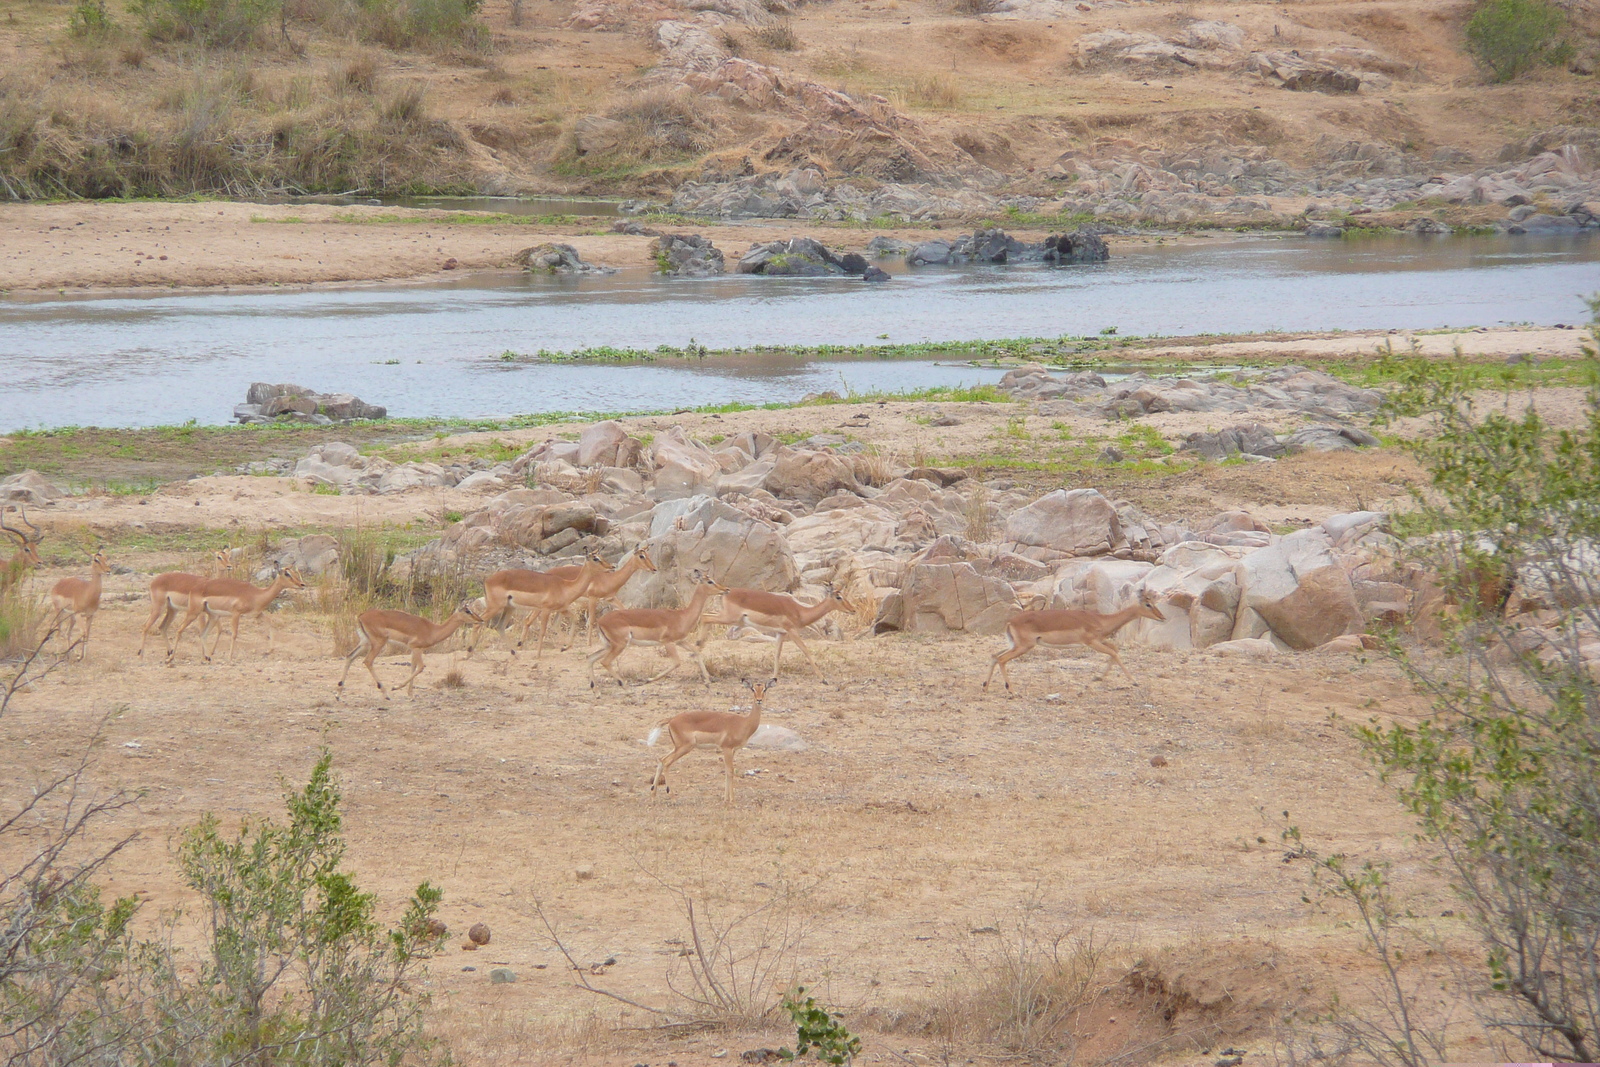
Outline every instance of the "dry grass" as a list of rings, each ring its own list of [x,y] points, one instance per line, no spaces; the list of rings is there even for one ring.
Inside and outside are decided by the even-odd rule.
[[[802,44],[795,32],[791,20],[781,19],[773,24],[759,28],[754,35],[758,43],[772,50],[784,52],[793,52],[801,50]]]
[[[621,124],[616,146],[598,155],[598,161],[609,167],[626,167],[649,163],[671,162],[690,158],[706,150],[713,142],[713,124],[703,102],[684,88],[655,87],[631,95],[609,111],[607,117]]]
[[[991,528],[991,508],[988,488],[981,483],[973,481],[965,496],[966,503],[964,514],[966,523],[963,535],[969,540],[976,542],[988,542]]]
[[[379,66],[377,61],[372,55],[360,55],[349,60],[336,70],[332,80],[336,89],[341,91],[371,94],[377,91],[379,79]]]
[[[857,481],[872,487],[882,487],[895,478],[897,468],[903,467],[898,457],[880,452],[874,448],[867,451],[851,455],[849,461]]]
[[[900,94],[906,105],[926,109],[949,110],[959,108],[966,97],[960,79],[954,74],[942,71],[918,75]]]

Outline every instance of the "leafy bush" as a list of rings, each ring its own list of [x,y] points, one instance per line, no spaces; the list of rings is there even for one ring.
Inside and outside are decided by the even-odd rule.
[[[1571,56],[1571,45],[1562,38],[1567,19],[1560,8],[1546,0],[1484,0],[1467,23],[1466,30],[1468,49],[1496,82],[1510,81],[1541,63],[1561,63]]]
[[[427,998],[413,991],[424,957],[444,933],[432,917],[442,894],[426,883],[419,886],[398,926],[384,931],[375,920],[376,901],[340,869],[344,848],[330,754],[324,749],[304,790],[286,792],[287,823],[250,818],[230,837],[210,814],[182,837],[178,852],[185,883],[202,898],[203,948],[195,960],[179,952],[181,916],[169,916],[151,940],[135,941],[129,929],[140,903],[132,897],[104,905],[90,879],[127,840],[73,864],[90,822],[130,801],[121,795],[86,805],[77,795],[84,764],[48,785],[0,828],[0,837],[18,831],[53,801],[45,845],[28,849],[33,858],[0,882],[0,1057],[13,1067],[51,1067],[90,1062],[132,1067],[194,1067],[229,1064],[365,1067],[404,1063],[422,1067],[440,1058],[422,1027]]]
[[[781,1049],[778,1055],[787,1060],[799,1059],[811,1051],[818,1061],[839,1067],[845,1067],[861,1049],[861,1041],[845,1027],[842,1015],[830,1013],[826,1008],[818,1005],[813,997],[805,996],[806,988],[797,985],[793,993],[785,996],[782,1006],[789,1014],[797,1030],[795,1050]]]
[[[80,0],[69,17],[68,30],[72,36],[81,38],[103,36],[115,29],[115,25],[104,4],[104,0]]]
[[[1412,678],[1433,697],[1435,715],[1417,726],[1373,724],[1361,732],[1367,750],[1418,820],[1423,838],[1437,846],[1488,960],[1481,988],[1467,991],[1484,1024],[1544,1059],[1592,1061],[1600,1056],[1600,974],[1595,955],[1600,939],[1600,660],[1594,655],[1600,627],[1600,364],[1593,344],[1584,348],[1591,387],[1586,415],[1575,429],[1552,427],[1531,404],[1521,411],[1497,400],[1479,407],[1461,369],[1414,358],[1389,360],[1398,386],[1390,405],[1394,415],[1432,418],[1434,433],[1412,446],[1431,476],[1431,493],[1419,498],[1420,528],[1435,531],[1420,543],[1418,560],[1438,577],[1448,655],[1443,663],[1394,651]],[[1600,342],[1599,298],[1590,335]]]
[[[209,46],[236,48],[251,43],[258,29],[279,11],[282,0],[130,0],[128,10],[143,22],[147,34],[158,41],[193,40]]]

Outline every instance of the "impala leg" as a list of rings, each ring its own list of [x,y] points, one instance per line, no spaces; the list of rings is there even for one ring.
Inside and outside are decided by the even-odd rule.
[[[702,675],[703,682],[708,688],[712,685],[708,670],[703,659],[703,650],[699,647],[690,647],[688,650],[698,666]]]
[[[1121,669],[1131,682],[1137,687],[1138,682],[1122,662],[1117,647],[1107,640],[1097,639],[1091,639],[1084,642],[1089,648],[1106,654],[1109,658],[1105,668],[1101,673],[1098,680],[1104,680],[1113,664]]]
[[[142,657],[148,636],[152,629],[156,627],[157,619],[161,619],[160,631],[164,639],[173,614],[170,604],[166,598],[152,602],[152,609],[141,635],[141,642],[136,654]]]
[[[795,631],[786,633],[800,649],[820,678],[827,684],[831,684],[818,664],[817,664],[799,633]],[[779,648],[780,654],[785,633],[780,631],[779,640]],[[778,677],[777,665],[775,661],[773,677]]]
[[[722,753],[726,775],[726,804],[731,807],[734,803],[734,781],[733,748],[723,748]]]
[[[94,613],[92,612],[84,615],[84,626],[82,643],[80,647],[79,663],[83,662],[86,658],[87,650]]]
[[[336,699],[342,699],[345,683],[351,667],[356,659],[367,650],[370,642],[365,632],[361,630],[361,635],[355,648],[345,656],[345,666],[338,683]],[[379,681],[380,692],[383,686]],[[373,680],[377,681],[375,673]]]
[[[412,656],[413,671],[404,683],[408,696],[414,699],[414,679],[423,672],[425,667],[423,655],[421,649],[413,649]]]
[[[694,746],[690,744],[678,744],[675,739],[675,747],[672,753],[662,759],[658,764],[656,776],[652,783],[652,794],[658,782],[670,795],[670,787],[666,778],[666,769],[693,750]]]
[[[191,603],[183,621],[168,648],[167,665],[171,666],[174,662],[176,651],[186,630],[203,609],[198,603]],[[203,653],[204,651],[204,632],[202,628],[200,640]]]
[[[672,662],[669,667],[656,675],[649,678],[642,684],[649,684],[666,676],[682,666],[683,661],[677,643],[663,645],[663,647]]]
[[[369,645],[365,659],[365,664],[375,683],[386,700],[391,698],[391,692],[384,686],[375,669],[375,662],[387,645],[387,640],[382,643],[368,641]]]
[[[1032,644],[1023,645],[1015,636],[1008,633],[1008,637],[1011,643],[1008,647],[995,655],[992,660],[991,669],[983,684],[982,688],[986,690],[996,668],[1000,670],[1005,688],[1009,694],[1011,690],[1008,672],[1006,666],[1008,662],[1021,656],[1032,648]]]

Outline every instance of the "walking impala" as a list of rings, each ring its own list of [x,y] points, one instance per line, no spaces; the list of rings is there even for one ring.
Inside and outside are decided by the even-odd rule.
[[[50,595],[55,611],[46,628],[46,632],[56,627],[64,615],[67,621],[65,634],[66,648],[70,652],[73,631],[77,618],[81,616],[84,622],[80,661],[86,660],[87,648],[93,618],[99,608],[104,575],[111,570],[103,551],[97,551],[91,561],[91,574],[89,578],[70,577],[61,579],[52,587]]]
[[[39,528],[26,519],[25,505],[19,505],[19,512],[22,523],[28,527],[27,531],[5,524],[5,509],[0,509],[0,530],[16,541],[17,550],[0,568],[0,592],[8,589],[19,581],[24,570],[30,567],[37,568],[43,565],[37,549],[43,537]]]
[[[231,579],[209,579],[194,593],[190,594],[188,611],[169,649],[167,664],[172,664],[183,633],[193,621],[203,613],[209,616],[228,616],[232,617],[229,663],[233,661],[241,620],[247,616],[260,617],[268,631],[267,652],[270,656],[275,633],[270,616],[265,614],[266,610],[283,591],[289,588],[305,588],[305,583],[296,568],[288,567],[279,571],[270,585],[262,589],[247,582]],[[211,650],[207,651],[201,638],[202,659],[209,662],[220,644],[222,625],[218,618],[216,635]]]
[[[653,746],[665,729],[674,744],[673,751],[659,762],[650,787],[653,794],[658,784],[670,795],[670,787],[666,780],[666,769],[697,747],[715,745],[721,752],[726,770],[726,803],[731,806],[734,801],[733,753],[746,744],[759,728],[765,692],[777,683],[777,678],[764,683],[744,681],[754,697],[748,714],[740,715],[735,712],[691,711],[678,714],[660,721],[651,732],[647,744]]]
[[[375,671],[375,661],[392,641],[411,650],[412,672],[401,685],[412,697],[414,679],[424,671],[423,651],[444,642],[468,621],[480,621],[470,602],[462,604],[443,624],[436,624],[422,617],[395,610],[372,609],[358,616],[357,627],[360,637],[357,646],[346,657],[346,664],[338,684],[338,698],[342,699],[343,690],[350,667],[358,656],[365,652],[365,665],[385,699],[390,699],[390,691],[385,688]]]
[[[602,617],[598,625],[601,633],[602,647],[587,656],[590,686],[594,687],[594,669],[597,662],[624,687],[624,682],[611,666],[629,645],[656,645],[662,647],[672,660],[671,666],[641,684],[653,683],[683,664],[679,651],[685,641],[699,629],[706,600],[715,592],[726,592],[727,588],[699,570],[693,572],[694,590],[688,605],[680,609],[625,609],[613,611]],[[691,646],[688,650],[698,664],[705,684],[710,686],[710,678],[699,649]]]
[[[150,583],[151,613],[142,633],[137,655],[142,656],[148,636],[160,619],[159,631],[170,652],[173,644],[167,639],[167,630],[179,611],[189,609],[191,595],[207,582],[209,578],[184,572],[168,572],[155,576]],[[218,577],[226,575],[232,565],[232,555],[226,547],[213,552],[213,563]],[[202,643],[210,622],[208,614],[201,621],[200,639]]]
[[[1110,640],[1111,636],[1136,618],[1146,618],[1159,622],[1166,621],[1147,591],[1143,591],[1136,603],[1115,613],[1103,614],[1080,610],[1047,610],[1022,612],[1012,618],[1005,629],[1010,646],[994,655],[990,671],[982,686],[985,690],[998,666],[1007,690],[1011,689],[1005,665],[1041,644],[1058,648],[1079,644],[1108,655],[1109,659],[1098,680],[1103,680],[1114,663],[1137,685],[1137,681],[1122,663],[1116,647]]]
[[[609,568],[591,552],[573,576],[562,578],[549,573],[521,569],[503,570],[490,575],[485,581],[486,621],[496,621],[513,609],[522,609],[530,613],[524,621],[516,648],[523,648],[534,619],[538,618],[541,624],[536,659],[542,657],[542,651],[551,615],[562,610],[583,594],[595,576]]]
[[[641,571],[654,572],[658,569],[650,558],[647,545],[641,543],[614,568],[593,577],[580,599],[584,601],[586,648],[592,643],[592,635],[595,618],[600,604],[605,601],[614,599],[635,573]],[[570,648],[575,641],[578,621],[574,618],[572,628],[563,651]],[[579,569],[571,566],[552,569],[546,573],[557,575],[563,572],[575,572]]]
[[[785,638],[791,640],[797,645],[820,677],[824,675],[799,634],[801,630],[819,621],[834,610],[857,611],[856,606],[831,586],[825,586],[825,598],[816,605],[807,606],[786,595],[745,588],[730,589],[723,595],[720,612],[706,615],[703,622],[714,625],[746,625],[765,630],[776,630],[778,635],[772,677],[779,677],[779,663]]]

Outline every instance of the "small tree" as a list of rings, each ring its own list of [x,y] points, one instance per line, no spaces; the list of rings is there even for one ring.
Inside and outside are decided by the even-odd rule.
[[[1567,20],[1561,9],[1547,0],[1483,0],[1466,25],[1467,48],[1497,83],[1510,81],[1543,62],[1560,63],[1570,57],[1571,47],[1562,37]]]
[[[1402,358],[1389,364],[1400,385],[1389,404],[1394,414],[1431,417],[1435,433],[1412,446],[1431,475],[1432,492],[1420,509],[1419,557],[1437,577],[1449,608],[1446,659],[1434,662],[1395,651],[1406,670],[1434,699],[1435,715],[1418,727],[1373,725],[1361,732],[1368,751],[1419,821],[1423,837],[1441,849],[1485,952],[1485,989],[1474,1001],[1486,1023],[1545,1059],[1592,1061],[1600,1055],[1600,700],[1594,651],[1600,640],[1600,362],[1589,344],[1584,365],[1590,385],[1588,408],[1577,429],[1553,428],[1531,403],[1519,414],[1511,403],[1482,407],[1474,400],[1470,368]],[[1595,300],[1591,336],[1600,341],[1600,300]],[[1512,604],[1535,610],[1508,619],[1505,609]]]

